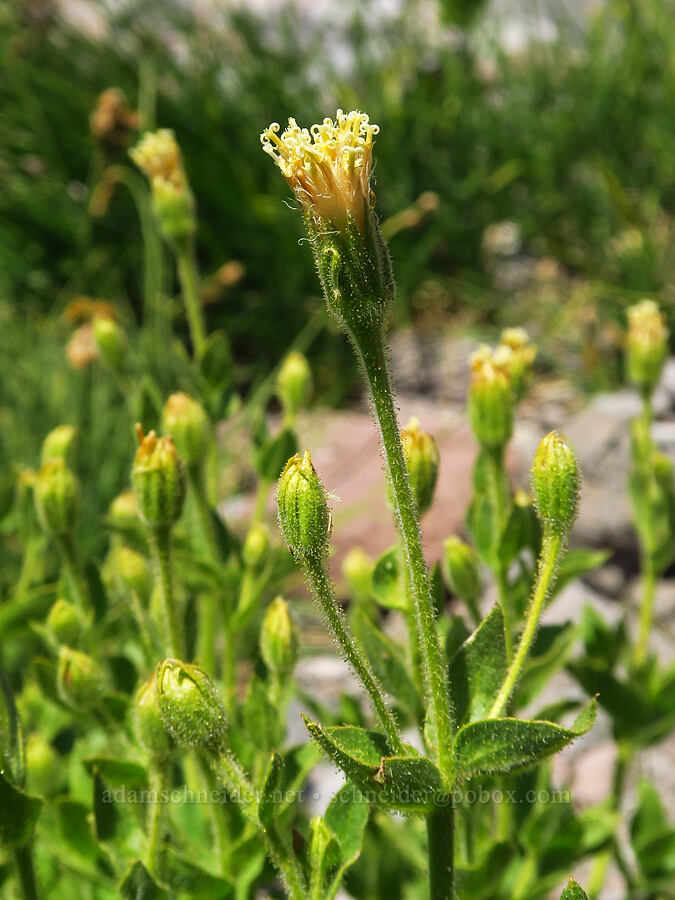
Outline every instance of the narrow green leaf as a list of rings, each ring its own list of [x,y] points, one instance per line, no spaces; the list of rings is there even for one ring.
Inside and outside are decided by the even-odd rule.
[[[381,606],[391,609],[407,610],[407,599],[404,592],[399,569],[399,552],[397,548],[392,548],[381,555],[376,561],[372,575],[372,588],[374,597]]]
[[[30,795],[13,784],[0,771],[0,846],[21,846],[29,840],[39,817],[42,806],[42,800],[38,797]]]
[[[458,777],[469,778],[481,774],[505,774],[526,768],[555,753],[564,746],[587,732],[594,722],[598,704],[593,699],[582,711],[570,729],[547,721],[529,721],[510,718],[484,720],[471,723],[463,727],[456,736],[453,746],[454,764]]]
[[[451,695],[458,724],[462,724],[466,721],[476,721],[487,716],[506,676],[507,666],[502,612],[499,606],[495,606],[475,631],[461,646],[452,658],[449,668],[449,679]]]
[[[369,816],[369,804],[361,791],[353,783],[347,783],[333,798],[328,806],[324,817],[328,825],[336,836],[341,848],[341,856],[343,863],[350,864],[356,860],[360,854],[364,832]]]
[[[310,735],[341,770],[358,783],[369,784],[380,765],[382,759],[391,753],[384,735],[353,726],[341,726],[325,728],[303,716],[304,721]]]
[[[588,900],[587,895],[578,883],[571,876],[568,883],[568,884],[561,894],[560,900]]]
[[[131,788],[147,788],[148,780],[146,769],[138,763],[114,758],[100,757],[92,757],[82,761],[87,773],[93,775],[97,770],[107,783],[114,786],[125,786]]]
[[[167,892],[159,887],[140,860],[136,860],[128,870],[119,886],[119,892],[122,900],[167,900],[168,896]]]
[[[283,760],[277,752],[273,750],[267,769],[261,790],[258,811],[259,822],[264,826],[269,825],[281,809],[283,795],[280,789],[283,769]]]

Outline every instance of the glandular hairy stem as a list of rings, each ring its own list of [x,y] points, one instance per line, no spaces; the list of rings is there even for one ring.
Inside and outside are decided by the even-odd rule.
[[[171,556],[171,532],[169,527],[153,529],[151,536],[151,547],[156,570],[156,576],[159,589],[164,617],[168,652],[171,656],[179,659],[183,659],[183,641],[173,584],[173,576]]]
[[[504,447],[500,446],[486,450],[486,456],[488,471],[488,488],[490,500],[495,516],[493,559],[492,565],[497,587],[499,604],[501,609],[504,623],[505,646],[507,661],[511,662],[513,655],[513,628],[508,593],[507,569],[499,557],[499,543],[506,521],[508,511],[505,500],[504,485],[505,476],[504,455]]]
[[[321,554],[305,556],[302,562],[311,590],[326,616],[330,629],[341,648],[347,660],[360,680],[369,697],[374,710],[394,752],[398,754],[405,754],[405,749],[399,735],[396,721],[387,704],[383,691],[361,649],[357,644],[337,603],[324,558]]]
[[[148,813],[148,840],[146,850],[146,864],[148,871],[160,881],[163,881],[164,840],[168,811],[167,794],[170,784],[171,759],[169,755],[152,759],[150,767],[150,803]]]
[[[14,857],[17,868],[19,881],[24,900],[39,900],[40,895],[38,889],[33,859],[32,847],[30,842],[24,846],[15,848],[14,853]]]
[[[553,585],[560,555],[566,541],[562,534],[549,532],[545,525],[543,542],[533,596],[527,615],[525,624],[517,650],[508,669],[507,674],[499,693],[489,713],[489,718],[496,718],[502,714],[515,687],[531,649],[545,602]]]
[[[399,429],[389,376],[382,327],[378,325],[367,325],[351,335],[356,350],[362,364],[369,388],[376,421],[380,435],[381,447],[393,497],[396,521],[407,564],[421,656],[425,694],[433,727],[435,756],[441,772],[449,778],[451,767],[450,747],[453,733],[452,711],[449,699],[446,670],[436,625],[418,519],[411,492],[401,444]]]
[[[455,900],[454,879],[454,810],[451,804],[445,807],[440,807],[432,812],[427,817],[427,827],[429,874],[429,894],[430,900]]]

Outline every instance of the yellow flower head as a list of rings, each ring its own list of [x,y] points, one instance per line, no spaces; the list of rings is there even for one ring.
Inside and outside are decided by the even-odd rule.
[[[646,299],[628,309],[629,336],[630,340],[642,342],[646,344],[657,345],[664,343],[669,335],[665,323],[665,318],[654,301]]]
[[[668,331],[664,317],[656,303],[650,300],[644,300],[628,309],[627,367],[629,380],[643,390],[652,390],[658,381],[667,352],[668,342]]]
[[[129,151],[132,159],[136,165],[146,173],[153,183],[156,179],[172,184],[176,187],[182,187],[186,181],[182,165],[180,150],[172,130],[166,129],[161,129],[154,132],[148,132],[141,139],[137,146]]]
[[[524,328],[507,328],[502,331],[500,348],[508,349],[511,354],[510,363],[512,386],[516,401],[521,398],[525,390],[537,352],[536,345],[531,343],[527,332]]]
[[[366,213],[372,204],[370,182],[372,167],[373,138],[379,131],[379,126],[370,123],[367,115],[357,111],[346,113],[338,108],[335,121],[329,118],[309,129],[300,127],[294,118],[289,118],[288,127],[280,134],[281,126],[274,121],[261,135],[262,148],[272,157],[283,173],[306,214],[340,228],[345,227],[351,215],[362,230]]]
[[[489,383],[498,382],[509,383],[511,376],[511,364],[513,353],[508,346],[502,345],[493,351],[488,345],[483,344],[470,356],[471,378],[472,383]]]

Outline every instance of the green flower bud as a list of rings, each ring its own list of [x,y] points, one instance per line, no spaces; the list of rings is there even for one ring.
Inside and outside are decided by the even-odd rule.
[[[43,736],[37,733],[32,733],[27,739],[25,749],[25,760],[29,790],[44,796],[49,796],[58,793],[64,780],[63,764],[59,756],[51,745]]]
[[[505,446],[512,434],[513,426],[513,404],[510,367],[511,351],[504,346],[493,353],[484,345],[471,357],[471,377],[469,395],[469,414],[471,425],[477,440],[484,448],[495,449]]]
[[[46,462],[50,459],[60,457],[68,462],[74,446],[77,431],[73,426],[67,425],[61,425],[52,430],[45,438],[42,445],[41,458],[42,463]]]
[[[164,432],[171,435],[174,441],[177,451],[188,466],[194,466],[203,464],[208,450],[211,428],[208,416],[200,404],[184,393],[180,392],[171,395],[165,405],[162,417],[162,425]]]
[[[142,746],[151,754],[157,756],[167,756],[174,747],[174,743],[168,731],[161,713],[158,683],[159,664],[153,672],[151,676],[141,687],[136,695],[134,706],[134,724],[137,737]]]
[[[226,729],[226,723],[224,707],[212,680],[201,668],[168,658],[159,664],[156,671],[160,712],[165,726],[178,745],[217,751],[222,746]]]
[[[277,377],[277,394],[287,415],[292,418],[302,409],[307,406],[312,388],[312,380],[311,371],[306,357],[300,351],[292,350],[284,360]]]
[[[364,601],[370,597],[372,589],[372,576],[375,563],[362,549],[357,547],[347,553],[342,564],[342,574],[348,586],[350,594],[357,600]]]
[[[302,211],[327,304],[341,322],[352,332],[381,323],[393,294],[393,278],[389,256],[374,210],[374,195],[371,188],[373,138],[379,131],[378,126],[369,123],[368,115],[355,111],[348,113],[338,110],[335,121],[328,119],[310,129],[301,129],[293,118],[281,135],[279,123],[273,123],[260,135],[263,148],[278,165],[295,195]]]
[[[245,538],[242,550],[242,559],[245,566],[250,569],[255,570],[259,569],[265,562],[269,554],[270,546],[269,528],[263,523],[255,523],[248,532]]]
[[[285,680],[293,670],[297,657],[298,634],[287,603],[282,597],[276,597],[268,607],[263,622],[260,638],[260,648],[263,659],[267,667],[281,681]]]
[[[143,604],[147,604],[153,589],[154,581],[147,559],[140,553],[129,547],[123,546],[113,551],[112,565],[114,571],[128,591],[135,593]]]
[[[35,478],[34,491],[34,498],[37,515],[43,529],[48,533],[59,536],[67,535],[73,531],[77,517],[78,505],[78,487],[75,477],[62,457],[52,457],[42,465]]]
[[[500,340],[500,347],[506,347],[510,352],[509,361],[512,393],[515,401],[519,401],[525,393],[537,352],[536,346],[530,342],[527,332],[522,328],[508,328],[503,330]]]
[[[59,655],[57,675],[57,684],[59,694],[64,703],[76,710],[84,712],[90,712],[96,709],[101,702],[105,684],[103,673],[96,661],[90,656],[66,646],[62,646]]]
[[[578,463],[573,450],[556,431],[552,431],[542,439],[534,458],[531,474],[532,485],[536,509],[545,526],[559,534],[566,533],[571,527],[577,514],[580,490],[580,475]]]
[[[65,599],[61,598],[55,601],[51,608],[46,620],[46,627],[60,645],[77,646],[85,629],[85,624],[80,613],[75,606]]]
[[[443,543],[444,553],[443,560],[444,568],[450,588],[459,597],[464,601],[473,602],[477,600],[482,590],[482,583],[480,559],[475,549],[456,536],[451,536]]]
[[[135,523],[139,515],[136,497],[133,491],[129,490],[121,493],[113,500],[109,508],[108,514],[111,520],[121,526],[126,526]]]
[[[437,443],[431,435],[421,430],[419,422],[416,418],[412,418],[405,428],[401,432],[401,439],[412,495],[420,515],[424,514],[431,506],[438,475],[440,459]]]
[[[153,430],[145,437],[139,424],[137,430],[139,445],[132,471],[132,481],[137,500],[140,518],[151,528],[169,528],[177,521],[181,514],[186,492],[186,478],[184,465],[177,453],[171,438],[158,438]]]
[[[628,329],[626,353],[626,361],[627,375],[630,382],[644,392],[650,393],[658,383],[668,348],[668,331],[663,314],[659,310],[657,304],[650,300],[644,300],[628,309]]]
[[[108,366],[115,370],[120,370],[124,365],[126,359],[128,347],[126,335],[122,329],[113,319],[104,317],[96,317],[93,323],[94,338],[99,354]]]
[[[189,187],[182,163],[180,150],[174,136],[173,132],[167,129],[161,129],[152,133],[146,133],[136,147],[130,151],[131,158],[150,178],[154,211],[161,230],[167,240],[179,242],[192,238],[196,229],[194,199]]]
[[[325,489],[312,464],[309,451],[305,450],[304,454],[297,454],[289,459],[279,479],[277,498],[280,527],[290,550],[297,557],[322,555],[326,553],[332,528],[332,521]]]

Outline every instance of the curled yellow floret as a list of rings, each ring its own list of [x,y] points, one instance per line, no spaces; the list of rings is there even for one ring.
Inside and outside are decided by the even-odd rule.
[[[379,126],[370,123],[367,115],[358,111],[345,112],[338,108],[335,120],[326,117],[322,124],[315,124],[308,129],[300,127],[294,118],[289,118],[288,125],[282,133],[279,123],[274,122],[260,135],[263,148],[274,160],[281,170],[306,213],[337,227],[345,227],[351,215],[361,229],[367,211],[371,204],[370,178],[372,170],[372,150],[375,136],[379,131]]]
[[[151,180],[159,179],[176,187],[182,187],[185,182],[185,176],[182,165],[180,150],[173,132],[169,129],[161,129],[154,132],[149,132],[144,135],[136,147],[130,150],[130,155],[135,164],[146,173]]]

